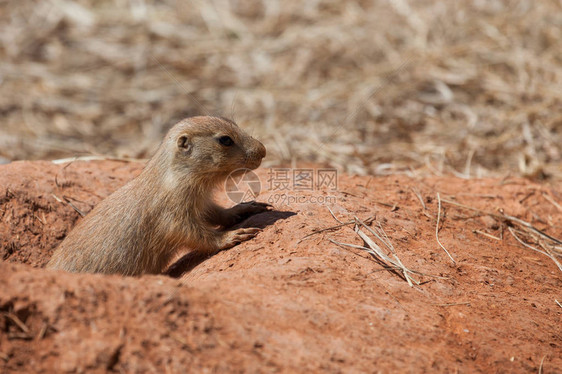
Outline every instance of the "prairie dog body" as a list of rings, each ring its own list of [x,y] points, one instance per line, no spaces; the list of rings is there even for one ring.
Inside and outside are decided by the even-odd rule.
[[[155,154],[150,160],[140,175],[102,201],[78,224],[58,247],[48,264],[48,268],[77,272],[135,275],[160,273],[182,246],[212,254],[222,249],[226,249],[253,237],[260,231],[256,228],[226,230],[247,216],[268,210],[270,205],[256,202],[241,204],[228,209],[218,206],[212,199],[213,190],[232,172],[241,168],[256,169],[267,152],[263,144],[242,131],[234,122],[218,117],[193,117],[181,121],[171,128]]]

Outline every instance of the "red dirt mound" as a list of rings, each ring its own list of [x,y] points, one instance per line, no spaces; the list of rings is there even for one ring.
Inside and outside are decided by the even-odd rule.
[[[524,220],[543,232],[559,239],[562,235],[561,188],[520,180],[386,177],[382,178],[339,176],[337,191],[262,192],[258,200],[273,202],[277,210],[252,217],[248,223],[261,225],[265,230],[252,240],[204,260],[187,255],[171,266],[170,276],[123,277],[64,273],[42,269],[53,251],[83,213],[87,213],[96,203],[141,171],[142,163],[103,161],[59,165],[48,162],[17,162],[0,167],[0,366],[2,372],[170,372],[201,371],[242,372],[429,372],[533,372],[560,373],[562,342],[561,272],[553,260],[517,242],[512,231],[524,242],[540,250],[539,243],[505,215]],[[383,229],[405,267],[424,274],[410,273],[421,284],[410,287],[399,270],[387,269],[363,250],[333,243],[364,245],[350,224],[322,231],[354,217],[367,221],[373,231]],[[457,263],[453,263],[436,240],[436,222],[439,215],[439,240]],[[272,181],[266,170],[257,172],[262,181]],[[366,227],[361,232],[372,235]]]

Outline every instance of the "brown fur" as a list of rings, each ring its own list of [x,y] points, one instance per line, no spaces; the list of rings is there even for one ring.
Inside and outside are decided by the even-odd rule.
[[[267,210],[269,205],[256,202],[238,205],[227,210],[215,204],[212,199],[213,189],[233,171],[240,168],[256,169],[266,153],[265,147],[258,141],[245,133],[233,122],[226,119],[213,117],[193,117],[181,121],[170,130],[157,151],[140,175],[101,202],[77,226],[59,246],[48,264],[47,268],[60,269],[72,272],[113,273],[125,275],[154,274],[160,273],[180,248],[185,246],[211,254],[233,246],[256,235],[259,229],[251,228],[232,230],[225,230],[246,216]],[[227,135],[235,142],[230,146],[221,145],[218,138]]]

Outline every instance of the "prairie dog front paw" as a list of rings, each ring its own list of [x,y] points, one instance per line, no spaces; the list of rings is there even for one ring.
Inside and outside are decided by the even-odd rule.
[[[235,230],[226,232],[221,242],[219,250],[222,250],[230,248],[244,241],[246,241],[256,236],[262,230],[258,228],[241,228]]]

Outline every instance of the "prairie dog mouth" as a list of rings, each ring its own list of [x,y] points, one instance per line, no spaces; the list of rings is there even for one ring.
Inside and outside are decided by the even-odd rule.
[[[257,168],[261,165],[262,159],[260,158],[261,159],[252,160],[248,160],[245,165],[246,168],[253,170]]]

